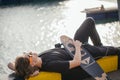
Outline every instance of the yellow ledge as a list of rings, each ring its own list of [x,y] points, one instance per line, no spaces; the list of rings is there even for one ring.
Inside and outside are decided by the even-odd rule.
[[[97,62],[105,72],[109,72],[117,70],[118,66],[118,56],[107,56],[102,58],[98,60],[97,61]],[[61,74],[60,73],[50,72],[40,72],[38,76],[32,77],[31,77],[27,80],[61,80]]]
[[[97,61],[97,62],[106,73],[109,72],[117,70],[118,66],[118,56],[107,56],[102,58],[98,60]]]

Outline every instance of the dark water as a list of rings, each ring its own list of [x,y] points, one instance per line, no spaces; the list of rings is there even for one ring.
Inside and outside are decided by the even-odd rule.
[[[81,13],[80,11],[88,7],[94,7],[102,5],[100,4],[105,4],[107,8],[108,7],[110,6],[114,6],[118,5],[114,2],[107,2],[92,0],[82,1],[84,0],[68,0],[66,1],[47,2],[45,3],[34,5],[28,4],[30,5],[23,5],[7,7],[1,7],[0,10],[0,75],[3,77],[0,77],[0,80],[7,80],[7,78],[8,74],[12,71],[7,68],[7,63],[10,61],[14,61],[14,60],[17,55],[19,55],[25,51],[33,51],[38,52],[38,53],[43,51],[54,47],[54,44],[60,42],[59,37],[59,36],[63,34],[73,37],[75,32],[79,26],[84,20],[86,18],[85,13]],[[115,21],[115,22],[106,23],[102,24],[97,24],[96,26],[101,38],[104,45],[110,45],[119,46],[120,44],[120,40],[119,42],[120,36],[120,29],[119,22]]]

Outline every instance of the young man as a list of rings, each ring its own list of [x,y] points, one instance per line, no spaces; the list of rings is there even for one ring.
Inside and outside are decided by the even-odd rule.
[[[80,66],[81,60],[81,47],[80,49],[81,44],[86,44],[82,46],[87,49],[96,60],[99,56],[100,57],[111,55],[119,55],[120,53],[120,52],[119,48],[117,48],[110,46],[103,46],[101,42],[100,38],[97,31],[95,27],[95,23],[93,19],[91,18],[87,18],[82,24],[76,32],[74,38],[75,42],[74,40],[75,49],[76,49],[74,58],[71,58],[64,48],[56,48],[45,51],[44,54],[40,55],[37,56],[37,55],[33,53],[28,55],[24,55],[16,58],[15,64],[11,63],[8,64],[8,67],[11,69],[15,70],[15,71],[19,76],[23,76],[25,78],[38,74],[38,70],[34,69],[34,67],[40,68],[39,69],[39,71],[45,71],[60,72],[62,75],[62,80],[81,80],[89,76]],[[88,38],[90,37],[94,45],[92,45],[88,44]]]

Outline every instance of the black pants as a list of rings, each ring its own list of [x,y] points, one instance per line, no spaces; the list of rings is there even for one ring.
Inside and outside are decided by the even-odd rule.
[[[82,24],[76,32],[74,38],[74,40],[78,40],[82,42],[82,43],[86,45],[82,46],[87,49],[95,59],[98,59],[98,57],[108,56],[109,55],[117,55],[120,51],[120,50],[117,50],[119,49],[111,46],[103,46],[98,33],[95,27],[95,23],[93,19],[91,18],[87,18]],[[62,80],[74,80],[74,79],[78,80],[82,80],[88,77],[90,77],[90,75],[85,72],[81,67],[78,67],[70,70],[69,71],[67,74],[62,74],[62,76],[65,75],[63,76],[68,76],[66,77],[62,77]],[[86,44],[87,42],[88,44],[88,38],[90,37],[94,45]]]
[[[110,46],[103,46],[98,33],[95,26],[95,21],[91,18],[87,18],[82,24],[76,32],[74,38],[74,40],[78,40],[82,42],[84,45],[84,43],[87,44],[83,46],[91,53],[91,54],[95,59],[99,57],[107,56],[110,55],[114,55],[119,54],[120,50],[117,48]],[[91,45],[85,43],[89,43],[88,42],[89,36],[94,45]]]

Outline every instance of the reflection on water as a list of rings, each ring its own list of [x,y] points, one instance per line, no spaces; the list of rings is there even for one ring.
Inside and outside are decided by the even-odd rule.
[[[120,38],[120,28],[119,24],[120,26],[119,22],[113,22],[109,23],[97,25],[97,28],[100,33],[100,34],[102,37],[102,39],[105,45],[109,45],[116,46],[116,47],[120,46],[120,40],[119,42]]]
[[[80,13],[80,11],[87,7],[98,6],[97,1],[92,0],[92,2],[94,3],[89,3],[91,0],[86,1],[78,0],[70,0],[72,1],[67,1],[51,3],[46,3],[38,5],[33,5],[35,6],[30,5],[18,6],[14,7],[0,8],[0,75],[3,76],[0,80],[5,80],[7,79],[7,75],[5,74],[9,74],[11,71],[7,68],[6,64],[10,61],[12,60],[13,61],[17,55],[19,55],[24,51],[37,51],[38,53],[43,51],[47,49],[53,48],[55,43],[61,42],[59,40],[59,36],[63,34],[65,34],[71,37],[73,37],[76,30],[83,21],[85,19],[85,15],[84,13]],[[98,32],[99,32],[103,42],[106,45],[110,45],[119,46],[119,38],[120,34],[119,29],[118,22],[111,22],[113,23],[98,24],[97,27]],[[105,3],[108,4],[112,5],[112,3]]]

